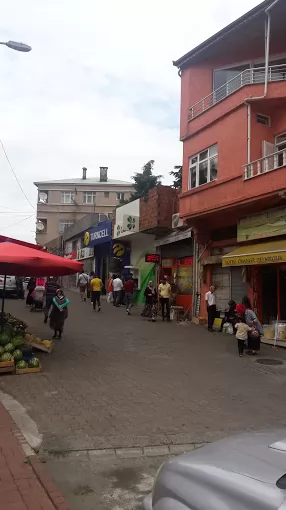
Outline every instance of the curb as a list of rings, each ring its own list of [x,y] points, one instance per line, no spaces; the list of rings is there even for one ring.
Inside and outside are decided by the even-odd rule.
[[[51,477],[44,468],[42,463],[38,457],[35,455],[28,458],[30,462],[33,470],[38,479],[54,506],[56,510],[71,510],[67,503],[61,492],[57,489]]]

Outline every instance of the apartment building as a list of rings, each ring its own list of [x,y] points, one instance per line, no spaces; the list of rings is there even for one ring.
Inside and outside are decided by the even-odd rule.
[[[107,217],[111,217],[113,211],[120,201],[129,198],[133,190],[133,183],[108,178],[108,167],[100,167],[100,173],[99,177],[88,177],[86,168],[82,168],[82,174],[81,178],[36,182],[34,183],[38,190],[36,237],[37,243],[45,245],[52,240],[62,235],[66,229],[73,225],[86,215],[94,213],[102,213]]]
[[[261,320],[268,323],[277,318],[286,320],[286,42],[285,34],[286,2],[282,0],[267,0],[173,63],[181,75],[181,140],[183,144],[183,185],[180,200],[180,217],[194,229],[196,244],[194,259],[197,263],[195,282],[195,309],[205,316],[204,294],[212,282],[216,287],[217,305],[222,314],[231,298],[240,303],[244,294],[248,295]]]

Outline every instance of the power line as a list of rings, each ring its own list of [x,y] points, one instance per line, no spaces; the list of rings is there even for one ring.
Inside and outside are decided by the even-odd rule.
[[[19,221],[8,226],[1,227],[0,230],[1,230],[5,229],[10,228],[19,224],[29,219],[34,216],[35,213],[31,215],[23,219],[22,219]]]
[[[30,201],[23,189],[19,181],[15,172],[9,159],[3,144],[2,140],[0,138],[0,141],[4,154],[12,172],[24,196],[28,202],[31,207],[35,210],[35,208]]]

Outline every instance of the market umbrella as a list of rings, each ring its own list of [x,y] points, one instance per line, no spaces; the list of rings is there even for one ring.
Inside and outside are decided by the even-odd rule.
[[[34,276],[46,276],[50,275],[57,276],[61,276],[75,273],[81,271],[83,267],[82,263],[47,253],[47,252],[12,243],[8,241],[6,242],[0,243],[0,274],[4,276],[4,283],[2,303],[2,315],[4,310],[6,279],[6,275],[10,275],[21,276],[25,275]]]

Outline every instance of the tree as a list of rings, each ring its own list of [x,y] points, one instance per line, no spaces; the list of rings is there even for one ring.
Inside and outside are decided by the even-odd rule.
[[[142,167],[142,171],[136,173],[131,177],[134,182],[134,186],[135,192],[131,196],[129,202],[133,201],[147,195],[149,190],[155,187],[156,185],[161,184],[161,180],[162,176],[160,175],[153,175],[155,160],[150,160]],[[128,202],[124,201],[120,205]]]
[[[170,172],[170,175],[174,177],[173,186],[176,190],[177,189],[182,187],[182,166],[178,165],[176,165],[175,167],[174,165],[174,170]]]

